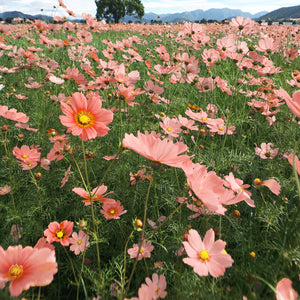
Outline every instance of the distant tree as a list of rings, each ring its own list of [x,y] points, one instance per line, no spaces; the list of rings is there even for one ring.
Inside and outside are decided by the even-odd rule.
[[[6,23],[11,24],[12,23],[13,17],[7,17],[5,20]]]
[[[101,19],[105,19],[109,22],[115,21],[113,22],[117,23],[121,20],[120,19],[126,16],[133,16],[138,18],[142,18],[144,14],[144,7],[140,0],[95,0],[97,8],[97,12],[96,16],[97,20]]]
[[[2,20],[4,19],[0,17],[0,22],[4,21]]]

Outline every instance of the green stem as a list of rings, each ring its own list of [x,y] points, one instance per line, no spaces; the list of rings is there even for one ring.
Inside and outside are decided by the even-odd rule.
[[[31,169],[29,170],[33,181],[33,183],[35,186],[37,190],[38,208],[39,206],[40,212],[41,227],[42,233],[43,231],[43,213],[42,198],[40,194],[40,188],[34,175]]]
[[[94,211],[93,206],[93,195],[91,195],[91,191],[89,181],[87,169],[87,163],[86,159],[84,143],[82,139],[82,147],[83,155],[84,165],[86,180],[87,184],[85,186],[89,196],[90,202],[91,211],[92,221],[93,226],[94,236],[96,239],[96,244],[97,260],[99,276],[99,280],[100,284],[101,292],[103,295],[102,277],[101,274],[100,255],[98,239],[98,228],[96,224]]]
[[[147,209],[148,201],[150,193],[150,191],[153,179],[151,180],[149,180],[149,184],[146,198],[144,212],[143,223],[141,239],[139,243],[139,246],[136,258],[130,275],[126,289],[125,294],[126,295],[129,289],[138,261],[139,255],[143,240],[144,240],[145,225],[146,221]]]
[[[83,184],[85,188],[85,190],[88,190],[87,186],[84,179],[81,171],[77,162],[72,153],[69,153],[73,160],[76,166],[80,176]]]
[[[78,279],[76,275],[75,269],[71,258],[69,255],[69,254],[64,246],[63,247],[63,248],[68,258],[71,265],[71,266],[73,273],[76,284],[77,285],[79,285],[79,283]]]
[[[7,148],[7,132],[5,132],[5,134],[4,139],[2,135],[2,142],[4,146],[5,152],[8,160],[9,176],[10,184],[11,188],[13,187],[13,180],[11,168],[11,151],[9,152]],[[12,188],[10,192],[10,195],[12,202],[15,216],[17,216],[17,212],[14,199],[13,189]]]
[[[124,249],[124,271],[123,273],[122,284],[121,288],[122,292],[122,296],[124,296],[124,288],[125,284],[126,270],[126,259],[127,247],[130,239],[134,231],[134,229],[133,229],[130,234],[126,242]]]

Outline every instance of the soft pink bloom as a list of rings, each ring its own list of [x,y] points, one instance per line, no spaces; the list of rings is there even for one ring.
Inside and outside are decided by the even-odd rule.
[[[276,288],[276,300],[297,300],[298,298],[298,294],[292,287],[292,282],[290,279],[286,278],[283,278],[277,283]]]
[[[109,129],[106,125],[112,122],[113,118],[113,113],[109,110],[101,108],[103,102],[97,97],[93,97],[87,100],[83,94],[77,92],[72,95],[72,97],[70,100],[71,106],[65,103],[61,102],[61,108],[65,116],[59,116],[61,122],[64,126],[68,127],[67,132],[72,131],[72,134],[76,136],[80,136],[84,141],[95,138],[98,136],[103,136],[108,133]]]
[[[259,46],[256,47],[256,50],[260,52],[265,52],[265,54],[272,54],[270,53],[278,52],[280,46],[280,42],[279,40],[275,41],[274,40],[272,37],[268,37],[266,36],[259,40]]]
[[[29,125],[24,123],[16,123],[15,125],[16,127],[24,129],[29,131],[36,132],[38,131],[38,129],[29,127]]]
[[[272,159],[278,154],[279,148],[277,148],[273,149],[273,144],[271,143],[267,143],[263,142],[260,147],[262,148],[256,147],[255,150],[256,154],[260,156],[263,159]],[[255,145],[257,146],[256,143]]]
[[[132,134],[125,133],[125,137],[122,142],[123,147],[128,148],[153,161],[156,162],[174,167],[182,167],[183,162],[190,161],[190,157],[187,155],[179,155],[180,153],[188,151],[188,147],[184,143],[180,142],[174,143],[171,141],[166,139],[162,140],[160,138],[160,134],[158,134],[153,131],[149,134],[147,131],[143,135],[139,130],[136,137]]]
[[[288,155],[286,154],[285,153],[284,157],[287,158],[289,163],[293,166],[294,166],[294,161],[295,163],[295,168],[298,174],[300,175],[300,162],[298,157],[292,153]]]
[[[182,128],[182,129],[186,130],[190,129],[188,130],[198,130],[198,125],[194,125],[194,120],[191,120],[184,117],[180,115],[178,115],[178,120]]]
[[[74,173],[71,171],[70,172],[71,166],[72,165],[70,165],[65,173],[64,177],[61,182],[61,186],[60,186],[61,188],[65,185],[69,178],[69,175]]]
[[[193,267],[194,272],[201,276],[207,276],[209,274],[215,277],[223,276],[225,272],[225,268],[228,268],[232,266],[233,260],[229,254],[227,254],[225,250],[226,242],[219,240],[215,241],[215,234],[213,229],[209,229],[206,233],[203,242],[199,234],[195,229],[190,229],[188,236],[188,241],[183,242],[186,252],[189,257],[183,259],[183,262]]]
[[[241,179],[235,178],[232,172],[230,172],[229,175],[225,176],[224,177],[225,180],[224,185],[236,194],[235,198],[231,200],[231,204],[236,203],[237,203],[244,200],[249,206],[254,207],[255,207],[254,201],[251,199],[251,195],[252,195],[249,191],[245,190],[247,188],[251,186],[247,184],[243,184],[243,182]]]
[[[226,190],[224,186],[223,187],[224,181],[213,171],[207,172],[207,168],[205,165],[195,164],[190,164],[190,163],[183,166],[183,169],[186,174],[187,178],[187,182],[197,199],[201,201],[205,206],[209,210],[216,213],[224,215],[226,210],[222,205],[223,203],[222,201],[223,195]]]
[[[108,160],[114,160],[118,161],[119,159],[119,154],[113,154],[115,155],[108,156],[104,156],[103,159]]]
[[[28,246],[24,248],[20,245],[14,247],[10,246],[6,251],[0,246],[0,282],[11,282],[9,290],[12,297],[17,297],[21,294],[23,290],[26,290],[33,286],[44,286],[49,284],[52,282],[54,274],[57,273],[57,265],[54,251],[46,248],[41,249],[33,248]]]
[[[297,91],[292,94],[292,97],[284,90],[281,88],[277,91],[278,96],[281,96],[286,102],[286,103],[292,112],[298,117],[300,117],[300,90]]]
[[[220,60],[221,58],[221,57],[218,51],[212,48],[207,49],[205,48],[202,54],[202,61],[206,63],[207,66],[214,66],[214,63]]]
[[[64,4],[62,0],[58,0],[59,4],[61,7],[66,9],[67,8],[65,4]]]
[[[101,210],[100,211],[106,219],[119,219],[121,215],[127,212],[127,210],[123,210],[124,207],[123,207],[118,199],[118,201],[112,200],[114,201],[104,202],[103,205],[103,209]]]
[[[271,192],[275,194],[275,195],[279,195],[280,193],[281,187],[279,183],[274,179],[270,179],[262,181],[258,178],[257,177],[254,181],[254,184],[257,186],[265,186],[269,188]]]
[[[44,232],[45,237],[46,236],[48,244],[49,243],[56,242],[60,242],[62,246],[68,246],[70,242],[70,236],[73,230],[74,223],[66,220],[60,223],[56,222],[51,222],[48,226],[48,230],[47,228]]]
[[[19,241],[18,240],[22,237],[21,232],[22,234],[23,228],[18,224],[13,224],[11,228],[10,234],[11,234],[13,242],[15,243]]]
[[[7,185],[2,186],[4,187],[0,187],[0,195],[4,195],[10,192],[11,191],[11,187]]]
[[[181,127],[181,125],[178,120],[174,118],[170,119],[169,117],[165,117],[161,123],[160,121],[160,126],[163,130],[165,134],[166,134],[171,138],[178,137],[181,132],[182,132]]]
[[[33,247],[39,249],[46,248],[51,249],[49,250],[55,251],[55,249],[54,245],[48,243],[46,238],[45,237],[41,237],[37,242],[35,246]]]
[[[91,191],[90,196],[88,192],[81,188],[74,188],[71,190],[86,200],[82,200],[82,202],[86,205],[90,205],[91,203],[91,197],[94,203],[95,201],[104,203],[107,202],[112,202],[116,200],[109,198],[105,198],[106,195],[114,193],[111,191],[107,193],[106,194],[107,189],[107,185],[106,187],[103,183],[102,185],[95,188]]]
[[[62,79],[58,77],[54,76],[56,75],[50,74],[52,75],[48,76],[49,81],[50,81],[56,84],[60,84],[64,83],[64,79]]]
[[[16,147],[15,146],[13,150],[13,154],[20,162],[21,167],[22,165],[23,170],[26,170],[34,168],[38,163],[40,160],[41,153],[39,152],[38,152],[37,148],[32,146],[30,147],[26,145],[22,145],[21,148]]]
[[[143,240],[142,243],[139,253],[138,253],[139,245],[137,244],[133,244],[133,248],[128,249],[127,253],[130,255],[130,258],[136,258],[138,254],[138,261],[139,259],[140,261],[143,257],[148,258],[151,256],[151,253],[154,248],[150,241]]]
[[[152,276],[152,281],[148,276],[145,280],[146,284],[142,284],[138,292],[139,298],[139,300],[147,299],[152,300],[154,300],[162,298],[162,299],[166,297],[167,293],[165,290],[166,288],[166,280],[164,275],[157,276],[159,275],[155,273]]]
[[[15,94],[15,98],[16,97],[21,100],[25,100],[29,98],[24,95],[20,94]]]
[[[7,119],[14,121],[23,123],[27,123],[29,119],[29,117],[25,114],[21,112],[16,112],[18,111],[14,108],[10,109],[9,110],[7,106],[1,105],[0,106],[0,116],[1,116]]]
[[[246,18],[241,17],[243,16],[239,16],[235,18],[232,18],[230,23],[228,24],[231,26],[236,28],[241,31],[244,29],[250,28],[254,26],[255,22],[248,17]]]
[[[89,240],[89,237],[84,231],[80,230],[78,234],[75,232],[72,233],[72,238],[70,238],[70,245],[71,243],[70,250],[73,251],[74,251],[75,255],[79,255],[80,252],[84,252],[84,251],[89,245],[90,244],[88,240]]]

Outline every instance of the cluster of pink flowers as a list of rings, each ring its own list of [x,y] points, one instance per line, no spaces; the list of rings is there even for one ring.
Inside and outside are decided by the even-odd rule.
[[[86,200],[81,201],[87,206],[87,205],[92,205],[90,204],[95,202],[102,203],[102,210],[100,210],[100,211],[106,219],[119,219],[121,215],[127,212],[121,204],[119,200],[115,200],[111,198],[106,198],[106,196],[113,193],[113,191],[106,193],[108,187],[103,184],[102,185],[95,188],[89,193],[83,189],[78,187],[74,188],[73,189],[73,193],[74,192]]]
[[[48,243],[51,244],[54,242],[59,242],[63,246],[69,246],[71,243],[70,250],[73,251],[77,255],[84,251],[89,245],[89,237],[82,229],[77,233],[73,231],[74,223],[66,220],[60,223],[56,222],[51,222],[48,226],[48,228],[44,231],[44,235]]]

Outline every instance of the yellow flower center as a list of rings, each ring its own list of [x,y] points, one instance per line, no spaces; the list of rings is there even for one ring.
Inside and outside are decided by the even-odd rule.
[[[254,181],[255,186],[256,185],[260,185],[261,184],[261,180],[259,178],[255,178]]]
[[[90,121],[90,117],[86,115],[80,115],[79,118],[80,123],[85,125],[89,123]]]
[[[94,117],[92,113],[87,111],[79,111],[79,112],[75,114],[75,120],[78,125],[82,127],[88,127],[93,126],[95,117]]]
[[[82,240],[78,240],[77,243],[79,245],[83,244],[82,243]]]
[[[208,261],[210,257],[209,256],[208,252],[206,250],[202,250],[198,255],[200,260],[203,262],[204,262]]]
[[[112,216],[116,215],[117,211],[114,209],[110,209],[112,210],[109,210],[108,214]]]
[[[26,159],[27,157],[28,159],[28,155],[24,154],[23,153],[22,158]]]
[[[57,239],[62,239],[63,238],[65,234],[63,230],[60,230],[56,232],[55,235]]]
[[[220,131],[223,131],[224,128],[221,126],[219,128]]]
[[[171,129],[173,128],[167,127],[167,131],[170,132],[173,130]]]
[[[144,251],[144,249],[142,247],[139,252],[142,254]]]
[[[22,265],[14,264],[15,265],[11,265],[11,267],[9,269],[8,273],[9,277],[14,278],[12,279],[17,279],[21,277],[23,273],[23,267]]]

